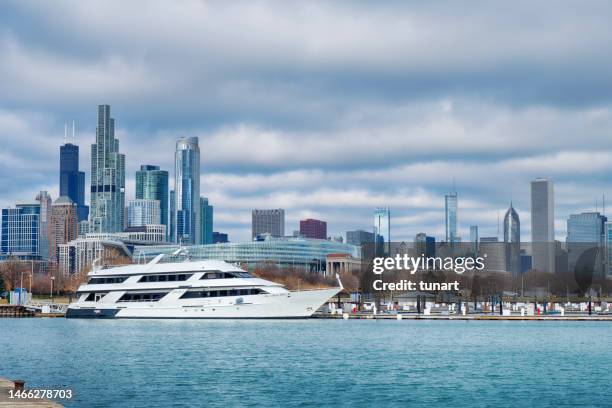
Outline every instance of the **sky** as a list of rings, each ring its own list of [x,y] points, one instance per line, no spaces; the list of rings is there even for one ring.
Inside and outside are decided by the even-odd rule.
[[[214,231],[228,232],[232,242],[250,239],[251,208],[285,208],[287,233],[299,229],[299,220],[307,217],[327,220],[329,236],[355,229],[372,230],[374,208],[389,205],[392,212],[392,241],[412,240],[418,231],[444,238],[444,195],[455,186],[459,197],[459,234],[467,241],[470,225],[480,225],[480,236],[494,236],[511,200],[520,216],[522,240],[530,240],[529,181],[540,176],[554,180],[556,237],[564,241],[568,214],[601,209],[603,195],[612,198],[611,178],[612,162],[612,3],[594,0],[587,4],[573,1],[456,2],[240,1],[62,1],[2,1],[0,5],[0,207],[32,201],[39,190],[48,190],[55,199],[59,190],[59,146],[63,142],[65,122],[76,121],[76,140],[81,149],[81,169],[90,172],[90,146],[94,140],[97,104],[110,104],[122,153],[126,155],[127,199],[134,198],[134,174],[141,164],[156,164],[169,171],[172,180],[175,142],[181,136],[199,136],[201,155],[201,192],[215,207]]]

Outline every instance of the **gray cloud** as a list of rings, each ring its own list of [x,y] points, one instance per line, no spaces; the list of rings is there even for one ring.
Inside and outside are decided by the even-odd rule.
[[[608,2],[592,1],[588,7],[572,2],[514,2],[510,4],[437,2],[424,4],[404,2],[203,2],[8,2],[0,4],[0,170],[3,175],[0,191],[0,206],[31,199],[40,188],[57,194],[58,150],[65,121],[77,119],[81,149],[81,168],[89,172],[89,144],[93,142],[96,104],[111,103],[128,169],[128,196],[133,193],[134,171],[143,163],[159,164],[172,171],[173,144],[178,136],[199,136],[202,153],[202,189],[216,205],[216,229],[228,231],[234,239],[247,239],[251,207],[287,207],[288,230],[296,229],[299,217],[314,216],[328,219],[334,235],[352,228],[370,228],[373,206],[392,205],[395,239],[409,239],[422,230],[442,236],[443,196],[455,178],[460,195],[462,235],[472,223],[481,225],[486,236],[497,233],[497,217],[513,199],[522,218],[524,240],[529,238],[529,179],[548,175],[556,180],[558,237],[562,239],[564,219],[569,213],[593,208],[596,199],[609,192],[612,119],[612,58],[606,51],[612,39],[612,7]]]

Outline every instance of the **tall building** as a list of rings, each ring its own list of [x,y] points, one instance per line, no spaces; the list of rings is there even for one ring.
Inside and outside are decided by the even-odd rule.
[[[486,258],[484,262],[485,266],[485,271],[489,273],[505,273],[506,269],[505,252],[503,243],[499,242],[498,237],[481,237],[479,245],[479,254]]]
[[[518,214],[513,207],[512,202],[504,217],[504,240],[506,255],[506,270],[516,276],[518,276],[521,272],[520,238],[520,219]]]
[[[554,220],[554,196],[553,181],[543,178],[539,178],[531,182],[531,224],[532,246],[532,267],[540,271],[553,273],[555,271]]]
[[[567,235],[568,265],[569,271],[573,273],[577,262],[581,255],[588,250],[594,248],[604,248],[606,239],[606,228],[607,218],[598,212],[586,212],[578,214],[571,214],[567,221]],[[601,274],[605,258],[605,254],[601,255],[598,260],[597,272]]]
[[[200,241],[201,244],[213,244],[213,206],[209,204],[208,198],[204,197],[200,197],[200,209],[201,223],[200,232],[201,236]]]
[[[140,170],[136,172],[136,186],[135,199],[154,200],[159,201],[160,213],[160,223],[166,226],[166,231],[170,231],[169,218],[169,176],[168,171],[160,170],[160,166],[146,165],[141,165]]]
[[[176,142],[175,161],[175,179],[174,184],[175,206],[174,238],[176,242],[183,244],[200,244],[200,155],[199,142],[197,137],[190,137],[188,138],[181,138]]]
[[[285,233],[285,213],[284,209],[252,209],[252,239],[262,234],[269,234],[274,237],[283,237]]]
[[[473,254],[475,254],[478,252],[479,244],[479,230],[477,225],[473,225],[471,226],[470,227],[470,240]]]
[[[68,196],[61,196],[53,202],[51,207],[50,228],[51,253],[50,260],[57,263],[59,260],[59,245],[65,244],[77,238],[77,229],[78,221],[77,208],[74,202]]]
[[[40,191],[35,200],[38,202],[40,207],[39,230],[39,254],[42,260],[48,260],[52,251],[50,240],[50,232],[51,234],[50,225],[52,198],[46,191]]]
[[[106,233],[123,231],[124,221],[125,195],[125,156],[119,152],[119,140],[115,138],[114,133],[115,124],[114,119],[110,117],[110,105],[98,105],[98,121],[96,131],[96,142],[91,147],[91,185],[90,232]]]
[[[319,239],[327,239],[327,222],[315,219],[308,219],[304,220],[300,220],[300,235],[306,238]]]
[[[453,192],[445,195],[445,229],[446,233],[445,238],[447,243],[455,243],[460,241],[458,238],[458,197],[456,192]]]
[[[176,243],[176,231],[175,227],[176,219],[176,204],[175,191],[171,190],[169,193],[169,226],[170,230],[168,236],[169,242]]]
[[[346,231],[346,242],[349,244],[359,246],[366,244],[374,244],[375,240],[373,231],[371,232],[360,230],[353,231]]]
[[[40,204],[19,204],[14,208],[6,208],[2,209],[2,223],[0,241],[0,251],[3,257],[11,255],[23,259],[40,259],[39,248]]]
[[[428,236],[424,233],[418,233],[415,237],[415,255],[418,256],[435,257],[435,238],[431,236]]]
[[[85,205],[85,173],[79,170],[79,146],[65,140],[64,145],[60,146],[60,196],[67,196],[76,204],[79,221],[88,220],[89,207]],[[74,138],[74,127],[73,129],[73,140]]]
[[[377,246],[379,242],[383,242],[383,251],[389,254],[390,250],[391,237],[390,232],[391,227],[390,225],[391,221],[390,220],[391,216],[389,207],[382,208],[376,208],[374,212],[374,232],[376,239]]]
[[[612,222],[606,222],[605,227],[605,238],[604,236],[605,243],[606,253],[607,259],[606,257],[607,269],[607,277],[612,279]]]
[[[160,225],[161,216],[160,203],[158,200],[138,199],[128,201],[128,227],[142,227],[148,225]]]
[[[213,243],[227,243],[229,242],[228,235],[227,233],[215,232],[213,232]]]

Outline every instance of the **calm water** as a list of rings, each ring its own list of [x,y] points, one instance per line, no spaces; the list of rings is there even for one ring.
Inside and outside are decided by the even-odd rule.
[[[72,388],[76,399],[62,402],[67,406],[103,407],[188,406],[444,406],[464,407],[483,406],[510,407],[611,406],[610,370],[612,366],[612,324],[604,322],[516,322],[303,320],[289,321],[192,321],[21,319],[0,319],[0,376],[25,379],[31,388]]]

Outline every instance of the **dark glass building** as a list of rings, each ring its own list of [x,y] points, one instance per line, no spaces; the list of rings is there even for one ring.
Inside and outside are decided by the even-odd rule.
[[[166,225],[166,233],[170,232],[169,217],[169,171],[161,170],[159,166],[149,165],[141,165],[140,170],[136,172],[136,190],[135,195],[136,199],[152,200],[156,200],[160,202],[160,214],[161,224]]]
[[[79,170],[79,146],[71,143],[66,143],[60,147],[60,196],[65,196],[70,198],[77,206],[78,221],[87,220],[89,212],[89,207],[85,205],[85,173]]]

